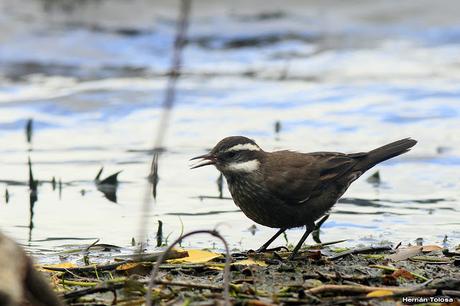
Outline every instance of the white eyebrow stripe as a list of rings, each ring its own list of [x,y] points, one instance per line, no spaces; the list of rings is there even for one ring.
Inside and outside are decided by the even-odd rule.
[[[249,143],[245,143],[247,144],[238,144],[225,150],[224,152],[239,151],[247,150],[252,151],[260,151],[261,149],[256,145]]]
[[[249,173],[255,171],[259,169],[260,163],[257,159],[253,159],[255,160],[250,160],[245,162],[241,162],[231,163],[226,167],[228,170],[235,171],[247,172]]]

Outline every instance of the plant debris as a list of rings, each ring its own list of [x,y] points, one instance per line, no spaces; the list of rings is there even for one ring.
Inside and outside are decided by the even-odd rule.
[[[297,260],[287,261],[290,252],[282,250],[264,253],[244,252],[231,254],[230,279],[230,304],[248,305],[348,304],[363,301],[378,303],[398,303],[406,296],[446,296],[457,302],[460,297],[460,267],[455,264],[459,259],[458,255],[449,256],[453,252],[434,246],[425,248],[419,247],[401,247],[395,250],[386,245],[365,247],[361,246],[338,253],[327,243],[306,247],[299,255]],[[145,298],[152,269],[162,253],[160,252],[153,256],[116,258],[108,263],[79,267],[72,263],[39,266],[39,271],[45,271],[56,291],[70,305],[94,304],[101,305],[141,305],[145,303]],[[226,255],[208,250],[174,250],[167,258],[172,258],[159,265],[159,271],[151,296],[153,304],[213,305],[217,303],[224,303],[224,284],[223,277]]]

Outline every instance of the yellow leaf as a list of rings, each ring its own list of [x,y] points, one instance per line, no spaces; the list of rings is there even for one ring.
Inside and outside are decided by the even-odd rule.
[[[234,262],[232,265],[256,265],[264,267],[268,265],[263,261],[256,260],[250,259],[245,259],[247,260],[242,260]]]
[[[203,250],[187,250],[188,256],[180,258],[168,260],[168,263],[174,263],[204,263],[208,262],[216,258],[221,257],[221,254]]]
[[[206,266],[210,269],[212,269],[218,271],[222,271],[224,270],[225,264],[219,263],[207,263]]]
[[[384,289],[380,289],[382,290],[376,290],[371,292],[367,294],[367,297],[380,297],[390,295],[394,294],[393,293],[393,291]]]
[[[139,267],[139,263],[136,263],[132,262],[134,263],[126,263],[116,267],[116,270],[120,271],[124,271],[132,269],[137,267],[138,265]]]
[[[47,268],[75,268],[78,266],[73,263],[69,262],[64,262],[64,263],[48,265],[37,265],[35,266],[38,271],[47,272],[52,272],[52,270],[48,270]]]

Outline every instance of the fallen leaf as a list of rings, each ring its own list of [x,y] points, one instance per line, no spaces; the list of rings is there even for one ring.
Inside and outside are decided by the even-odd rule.
[[[250,306],[266,306],[275,305],[272,303],[270,303],[270,301],[253,300],[252,300],[249,300],[245,302],[245,305]]]
[[[420,246],[411,246],[413,247],[403,248],[399,248],[396,253],[391,255],[387,256],[388,259],[395,261],[400,261],[405,260],[422,253],[422,247]]]
[[[320,260],[322,256],[321,251],[322,250],[309,250],[308,254],[308,258],[315,260]]]
[[[384,289],[380,289],[382,290],[375,290],[371,292],[370,292],[365,296],[370,297],[380,297],[390,295],[394,294],[393,293],[393,291]]]
[[[132,262],[134,263],[126,263],[116,267],[116,270],[119,271],[124,271],[133,269],[139,266],[140,264],[141,263],[136,263]]]
[[[263,261],[255,260],[251,259],[248,259],[244,260],[240,260],[233,263],[231,264],[234,265],[256,265],[260,266],[265,267],[268,265]]]
[[[205,263],[222,256],[221,254],[203,250],[187,250],[188,256],[181,258],[174,259],[168,260],[168,263],[190,263],[194,264],[201,263]]]
[[[413,274],[405,269],[404,268],[400,268],[392,273],[392,276],[396,278],[402,277],[403,278],[409,280],[413,280],[415,278]]]
[[[426,245],[422,247],[422,252],[426,253],[434,251],[442,250],[443,248],[441,246],[435,245]]]
[[[207,263],[206,266],[210,269],[212,269],[218,271],[222,271],[224,270],[225,264],[221,263]]]

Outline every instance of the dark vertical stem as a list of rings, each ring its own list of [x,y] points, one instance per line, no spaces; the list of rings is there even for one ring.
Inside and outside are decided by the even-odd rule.
[[[30,157],[28,159],[29,181],[29,210],[30,214],[29,225],[29,234],[28,241],[30,242],[32,239],[32,231],[34,227],[33,219],[34,217],[34,207],[35,203],[38,199],[37,188],[38,182],[34,180],[34,178],[32,168],[32,163]]]
[[[163,222],[160,220],[158,220],[158,226],[156,238],[157,238],[157,247],[161,247],[163,240]]]
[[[25,126],[26,134],[26,138],[28,143],[30,144],[32,143],[33,125],[33,119],[31,118],[27,120],[26,127]]]
[[[62,182],[61,178],[59,178],[58,185],[59,198],[61,201],[62,197]]]
[[[4,197],[5,197],[5,201],[7,205],[9,202],[9,192],[7,187],[6,186]]]

